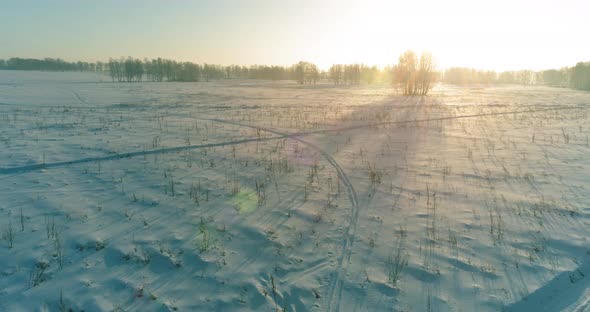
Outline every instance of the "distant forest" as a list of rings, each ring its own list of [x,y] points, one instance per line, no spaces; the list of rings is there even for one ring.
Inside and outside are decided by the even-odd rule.
[[[278,66],[258,65],[246,66],[232,65],[226,66],[210,64],[198,64],[190,62],[180,62],[168,59],[143,59],[127,58],[111,59],[107,62],[67,62],[63,60],[50,58],[40,59],[11,58],[7,60],[0,59],[0,70],[74,71],[103,73],[110,76],[113,82],[167,81],[196,82],[223,79],[293,80],[300,84],[315,84],[322,80],[328,80],[338,85],[381,84],[403,84],[404,94],[426,94],[434,82],[439,81],[451,84],[505,84],[546,85],[560,87],[569,87],[581,90],[590,90],[590,62],[581,62],[572,67],[539,71],[528,70],[497,72],[458,67],[449,68],[444,71],[435,71],[430,54],[419,56],[409,51],[401,55],[397,65],[381,68],[359,64],[334,64],[326,71],[321,71],[315,64],[308,62],[300,62],[291,66]]]
[[[499,73],[492,71],[485,71],[468,68],[461,68],[457,67],[447,69],[444,73],[442,81],[451,84],[495,84],[493,83],[508,84],[537,85],[545,85],[559,87],[569,87],[581,90],[590,90],[590,62],[579,62],[573,67],[566,67],[559,69],[552,69],[536,72],[531,70],[509,71]]]

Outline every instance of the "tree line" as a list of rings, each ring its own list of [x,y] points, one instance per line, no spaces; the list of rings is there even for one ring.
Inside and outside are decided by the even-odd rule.
[[[143,59],[127,58],[111,59],[107,62],[68,62],[58,58],[33,59],[16,57],[5,60],[0,59],[0,70],[74,71],[107,73],[114,82],[136,82],[145,80],[158,82],[169,81],[189,82],[206,81],[217,79],[293,80],[302,85],[316,84],[321,80],[328,80],[337,85],[384,84],[392,84],[400,88],[405,95],[425,95],[436,81],[452,84],[503,84],[544,85],[573,88],[583,90],[590,90],[590,62],[581,62],[572,67],[539,71],[528,70],[496,72],[460,67],[451,67],[440,73],[435,70],[431,54],[425,53],[419,55],[411,51],[406,51],[400,56],[396,65],[383,68],[361,64],[334,64],[326,71],[321,71],[315,64],[308,62],[299,62],[290,66],[279,66],[257,65],[245,66],[233,65],[225,66],[210,64],[199,64],[159,58],[153,59]]]
[[[208,81],[214,79],[244,79],[277,80],[292,80],[301,85],[311,85],[316,84],[321,80],[330,80],[336,85],[353,85],[381,83],[407,83],[412,85],[406,89],[408,95],[425,94],[434,81],[432,77],[424,75],[424,68],[411,68],[407,63],[401,67],[388,67],[381,69],[375,66],[369,66],[362,64],[335,64],[327,71],[321,71],[314,63],[302,61],[290,66],[275,66],[259,65],[245,66],[233,65],[225,66],[210,64],[198,64],[190,62],[179,62],[174,60],[161,58],[151,59],[140,59],[129,57],[116,59],[112,58],[107,62],[69,62],[59,59],[46,58],[42,60],[32,59],[12,58],[5,61],[0,59],[0,69],[13,70],[68,71],[86,71],[107,73],[113,82],[139,82],[144,80],[158,82],[168,81],[189,82]],[[395,74],[409,76],[393,81]],[[426,84],[426,78],[430,79]]]
[[[380,69],[376,66],[369,66],[362,64],[336,64],[331,66],[328,72],[324,74],[332,80],[335,85],[360,85],[362,83],[370,84],[379,83],[389,83],[401,89],[404,95],[426,95],[432,87],[436,81],[438,76],[435,70],[435,65],[431,54],[427,52],[422,53],[419,57],[415,52],[409,50],[401,54],[396,65],[387,67]]]
[[[391,83],[394,72],[392,66],[381,69],[376,66],[369,66],[362,64],[335,64],[327,71],[322,71],[314,63],[302,61],[290,66],[276,66],[260,65],[242,66],[236,65],[224,66],[208,64],[197,64],[189,62],[178,62],[173,60],[159,58],[151,60],[147,59],[143,60],[130,58],[111,59],[105,64],[113,82],[133,82],[145,80],[158,82],[167,81],[196,82],[201,81],[208,81],[212,79],[238,79],[281,80],[292,80],[301,85],[311,85],[316,84],[321,80],[330,80],[336,85],[352,85],[384,83]]]
[[[156,82],[169,81],[191,82],[206,81],[214,79],[249,79],[272,80],[292,80],[296,81],[300,84],[314,84],[318,82],[320,78],[320,72],[318,68],[315,64],[307,62],[300,62],[290,67],[258,65],[246,66],[233,65],[225,66],[210,64],[198,64],[190,62],[178,62],[174,60],[158,58],[149,60],[148,59],[143,60],[130,58],[110,59],[106,66],[113,82],[136,82],[145,79]]]
[[[559,87],[569,87],[574,89],[590,91],[590,62],[581,62],[572,67],[566,67],[559,69],[552,69],[540,71],[525,70],[517,71],[507,71],[501,72],[478,70],[470,68],[455,67],[445,70],[442,78],[442,82],[452,84],[511,84],[534,85],[545,85]]]
[[[25,70],[48,71],[68,71],[91,72],[102,72],[106,70],[106,64],[102,62],[84,62],[80,61],[74,62],[67,62],[61,59],[47,58],[42,59],[22,58],[15,57],[7,60],[0,59],[0,70]]]

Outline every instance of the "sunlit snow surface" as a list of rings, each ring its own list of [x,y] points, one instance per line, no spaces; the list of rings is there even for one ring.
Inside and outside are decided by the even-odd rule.
[[[53,311],[63,307],[79,310],[184,311],[309,311],[588,311],[590,304],[590,156],[590,94],[566,89],[512,86],[478,87],[436,87],[428,97],[402,97],[389,86],[335,87],[329,84],[301,87],[289,82],[233,81],[186,83],[111,83],[106,76],[91,74],[0,71],[0,233],[0,311]]]

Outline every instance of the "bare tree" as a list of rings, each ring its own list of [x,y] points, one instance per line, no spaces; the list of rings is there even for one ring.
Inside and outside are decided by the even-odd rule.
[[[320,77],[320,72],[318,68],[315,64],[308,62],[300,61],[300,62],[292,66],[292,72],[294,73],[293,77],[297,82],[297,83],[302,85],[305,84],[316,84]]]
[[[339,85],[342,81],[343,71],[343,65],[337,64],[334,65],[333,64],[329,70],[329,74],[330,80],[331,78],[335,85]]]
[[[432,54],[428,52],[423,52],[420,58],[420,62],[418,70],[417,83],[417,93],[420,95],[426,95],[431,88],[431,86],[434,81],[434,66],[432,56]]]
[[[414,51],[405,51],[399,58],[399,62],[393,69],[393,77],[392,81],[394,85],[401,85],[403,88],[403,95],[427,95],[435,80],[435,68],[431,54],[426,52],[421,55],[419,59]]]

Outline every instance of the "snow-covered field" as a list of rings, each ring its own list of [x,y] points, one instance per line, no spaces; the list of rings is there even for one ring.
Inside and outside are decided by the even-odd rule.
[[[327,84],[307,88],[284,82],[230,81],[190,83],[110,83],[107,77],[91,74],[0,71],[0,304],[0,311],[57,311],[64,309],[91,311],[485,311],[588,311],[590,307],[590,115],[590,94],[566,89],[509,86],[466,88],[439,86],[427,97],[402,97],[389,87],[337,87]]]

